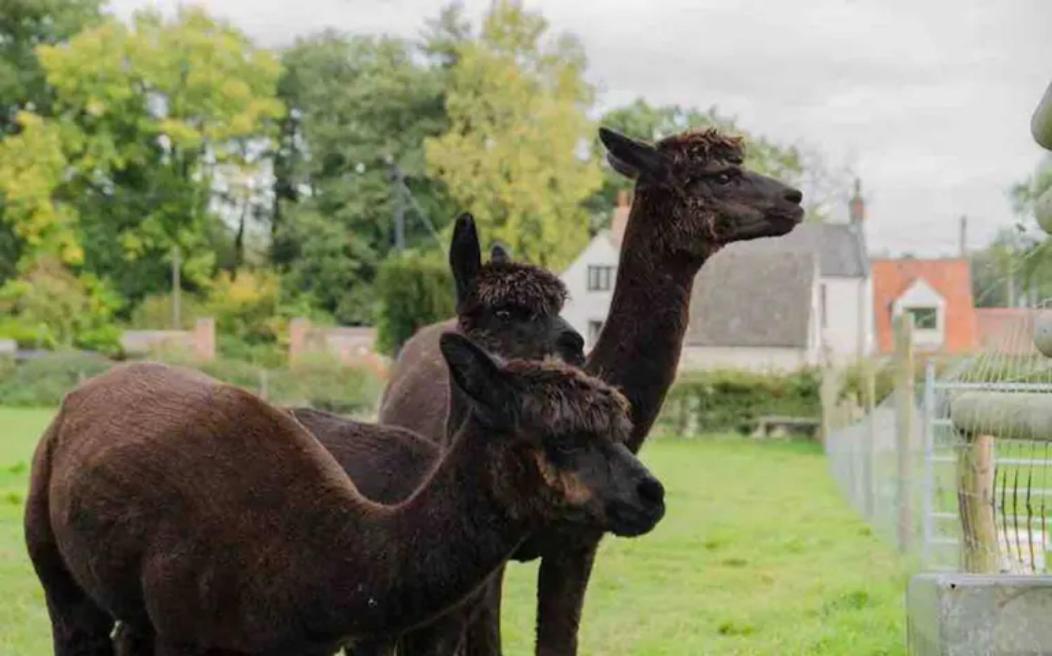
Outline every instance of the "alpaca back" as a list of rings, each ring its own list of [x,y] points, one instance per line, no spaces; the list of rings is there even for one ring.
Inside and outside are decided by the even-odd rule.
[[[167,635],[186,635],[206,644],[221,644],[227,635],[255,635],[264,642],[295,616],[292,611],[317,583],[305,575],[325,555],[332,532],[355,529],[355,522],[373,506],[360,499],[341,468],[294,418],[248,393],[191,371],[151,363],[118,367],[82,385],[64,400],[61,425],[46,436],[51,456],[49,490],[51,523],[60,552],[77,582],[112,613],[121,617],[156,616],[166,624],[157,628]],[[349,501],[360,506],[361,512],[346,512]],[[201,617],[211,617],[209,626],[200,624]],[[253,600],[252,608],[242,607],[245,599]]]

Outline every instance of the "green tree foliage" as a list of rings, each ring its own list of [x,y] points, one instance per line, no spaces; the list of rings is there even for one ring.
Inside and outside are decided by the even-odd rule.
[[[199,9],[186,9],[169,21],[154,13],[139,13],[130,26],[111,19],[81,32],[61,46],[42,46],[36,50],[54,97],[52,119],[22,114],[23,133],[0,149],[0,170],[25,165],[22,177],[33,181],[33,192],[26,201],[4,188],[5,201],[25,206],[13,220],[20,236],[49,233],[57,236],[41,243],[64,242],[70,226],[74,224],[85,270],[111,282],[126,297],[133,299],[168,286],[168,254],[176,247],[183,253],[183,277],[192,287],[206,284],[214,269],[218,217],[213,209],[215,178],[255,165],[252,154],[268,150],[272,125],[283,109],[274,94],[280,66],[271,53],[254,48],[241,33],[211,19]],[[66,262],[78,263],[73,248],[60,250]]]
[[[11,133],[19,130],[16,118],[20,111],[27,110],[47,115],[53,97],[35,53],[39,45],[61,43],[85,27],[99,21],[100,0],[0,0],[0,134]]]
[[[210,289],[206,306],[208,314],[216,318],[216,329],[221,333],[234,336],[248,343],[274,342],[280,331],[280,281],[274,273],[263,270],[241,270],[235,276],[227,272],[220,272]]]
[[[373,285],[378,268],[393,246],[395,203],[400,203],[404,212],[408,245],[436,245],[428,221],[443,224],[453,213],[441,183],[427,178],[422,143],[426,137],[442,133],[446,125],[441,76],[423,63],[410,42],[390,38],[354,37],[328,32],[299,42],[283,56],[285,71],[278,89],[289,111],[282,126],[281,144],[275,160],[275,196],[273,261],[283,270],[285,285],[295,293],[308,295],[316,305],[345,323],[367,323],[372,320],[376,301]],[[404,178],[404,188],[391,179],[396,166]]]
[[[1035,305],[1052,297],[1052,241],[1044,231],[1037,227],[1033,213],[1036,200],[1052,186],[1052,156],[1046,158],[1031,176],[1010,188],[1009,195],[1020,220],[1014,226],[1002,228],[987,247],[972,254],[972,269],[973,291],[976,305],[986,307],[1006,307]]]
[[[450,123],[447,133],[427,141],[428,170],[446,183],[459,208],[473,212],[484,234],[509,245],[514,252],[531,261],[557,269],[577,254],[588,237],[588,216],[583,203],[602,183],[595,157],[583,157],[581,146],[593,138],[594,126],[585,115],[593,100],[593,90],[582,78],[586,60],[579,43],[570,36],[546,39],[547,23],[541,15],[529,12],[511,0],[497,0],[482,22],[481,34],[458,45],[448,77],[446,107]]]
[[[21,326],[24,332],[10,336],[24,342],[30,339],[37,345],[66,347],[88,345],[108,351],[116,350],[117,334],[112,328],[113,315],[120,305],[120,299],[97,279],[89,274],[76,276],[56,258],[43,257],[36,260],[19,279],[8,281],[0,290],[0,314],[6,314],[15,318],[7,327],[13,330]]]
[[[601,117],[600,124],[636,138],[652,142],[688,130],[714,128],[744,137],[746,144],[746,166],[765,175],[777,178],[791,184],[800,184],[805,169],[801,153],[796,147],[779,144],[760,136],[753,135],[738,127],[734,119],[720,115],[714,107],[706,111],[674,105],[653,106],[639,97],[630,104],[610,110]],[[598,228],[608,222],[619,191],[631,191],[633,182],[616,172],[604,160],[602,188],[589,199],[588,205]],[[602,153],[602,147],[597,140],[595,147]]]
[[[26,110],[46,115],[50,112],[53,97],[36,54],[38,45],[60,43],[84,27],[98,22],[100,0],[0,0],[0,138],[22,131],[18,115]],[[42,180],[35,179],[11,181],[9,170],[0,170],[3,187],[0,191],[0,283],[17,275],[16,263],[21,259],[25,246],[15,223],[23,220],[27,210],[23,204],[16,212],[23,212],[20,217],[5,219],[5,192],[20,183],[29,183],[30,189],[24,191],[19,203],[25,203],[28,195],[36,193]],[[54,153],[48,147],[38,153],[45,160]],[[38,131],[30,141],[43,135]],[[75,255],[75,251],[67,251],[67,255]],[[26,164],[23,160],[21,167],[24,171]],[[47,237],[60,235],[52,232]]]
[[[408,251],[402,254],[389,257],[381,266],[377,282],[378,293],[381,300],[378,321],[378,347],[383,353],[394,354],[419,328],[452,316],[455,312],[452,276],[448,264],[434,252],[424,254]]]
[[[28,112],[23,112],[18,115],[19,132],[0,141],[0,197],[3,203],[2,217],[17,245],[14,249],[19,255],[30,254],[34,258],[42,254],[54,255],[66,263],[75,264],[82,262],[84,253],[76,233],[77,209],[56,193],[67,174],[70,165],[65,154],[61,124]]]

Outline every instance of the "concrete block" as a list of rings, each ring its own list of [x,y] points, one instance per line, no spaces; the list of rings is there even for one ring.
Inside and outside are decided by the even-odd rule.
[[[1025,656],[1052,655],[1052,576],[983,575],[928,573],[911,578],[907,594],[908,633],[909,653],[915,656]]]

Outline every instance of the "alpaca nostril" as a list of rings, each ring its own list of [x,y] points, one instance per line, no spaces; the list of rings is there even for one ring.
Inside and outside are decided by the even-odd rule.
[[[801,191],[796,189],[790,189],[786,191],[784,196],[786,200],[793,203],[798,204],[802,201],[803,196]]]
[[[648,476],[640,481],[637,487],[637,492],[640,498],[645,502],[649,504],[657,505],[662,503],[664,498],[664,486],[655,478]]]

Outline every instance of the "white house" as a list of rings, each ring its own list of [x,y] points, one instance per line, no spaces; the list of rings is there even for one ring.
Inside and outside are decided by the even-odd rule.
[[[850,362],[873,351],[873,290],[863,229],[864,205],[857,189],[850,204],[850,223],[806,223],[782,237],[741,242],[727,246],[705,264],[695,281],[692,295],[690,324],[685,340],[681,368],[744,368],[756,370],[792,370],[800,367]],[[629,211],[626,197],[622,197],[611,221],[611,230],[598,233],[561,276],[571,294],[562,315],[583,335],[589,348],[593,345],[609,309],[616,273],[620,244]]]
[[[620,244],[630,209],[627,203],[627,195],[622,193],[611,220],[611,229],[599,232],[560,277],[568,289],[569,298],[561,315],[586,339],[586,349],[593,345],[609,311],[619,258]]]

